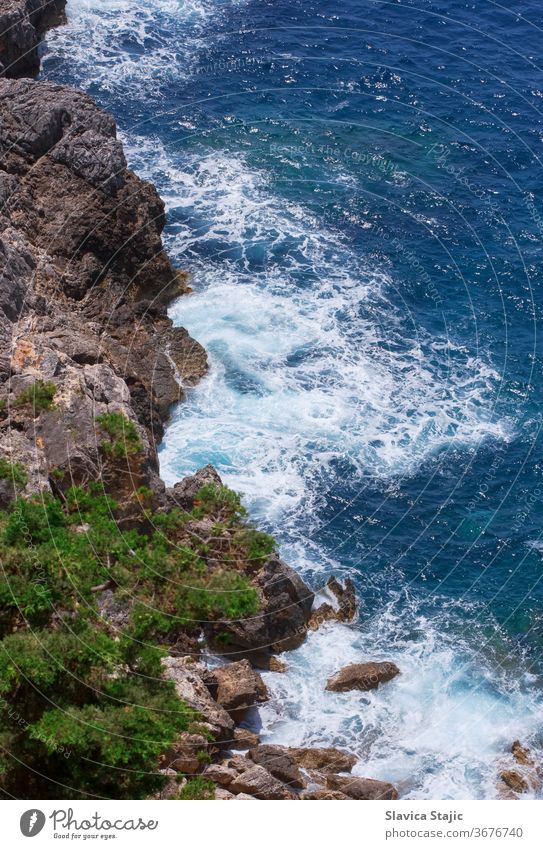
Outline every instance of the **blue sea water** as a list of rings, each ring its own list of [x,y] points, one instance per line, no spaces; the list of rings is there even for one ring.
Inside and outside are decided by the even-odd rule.
[[[177,264],[192,271],[194,292],[172,305],[171,316],[208,348],[211,371],[174,413],[161,450],[162,473],[169,483],[212,461],[228,484],[242,491],[251,514],[278,537],[285,558],[317,587],[332,573],[355,578],[360,601],[359,620],[351,627],[329,626],[288,657],[288,673],[266,676],[274,699],[260,711],[264,740],[346,746],[361,756],[355,772],[394,781],[407,798],[494,798],[499,770],[510,763],[509,748],[516,737],[538,750],[543,742],[543,586],[541,397],[543,388],[541,343],[543,200],[543,10],[537,0],[514,2],[335,0],[147,0],[68,0],[69,24],[49,34],[42,76],[85,89],[116,116],[132,168],[156,184],[167,205],[166,247]],[[324,694],[324,681],[337,667],[358,658],[395,660],[403,674],[392,683],[370,694]]]

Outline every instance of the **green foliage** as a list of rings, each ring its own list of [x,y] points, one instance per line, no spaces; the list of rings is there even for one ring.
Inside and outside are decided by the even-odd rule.
[[[101,448],[107,454],[117,459],[121,459],[139,453],[142,448],[141,440],[136,426],[130,419],[120,412],[104,413],[96,418],[96,422],[103,431],[109,435],[110,439],[101,441]]]
[[[221,621],[227,641],[229,621],[258,612],[258,594],[244,573],[251,559],[267,557],[274,546],[272,538],[258,533],[247,524],[238,496],[225,488],[205,489],[193,515],[174,509],[160,513],[137,529],[117,522],[118,506],[98,482],[85,487],[73,487],[58,498],[46,493],[16,499],[8,513],[0,513],[0,723],[4,756],[0,758],[0,788],[19,798],[58,797],[60,781],[62,797],[98,795],[120,798],[144,798],[160,788],[159,759],[180,731],[198,727],[198,717],[179,700],[172,686],[161,678],[161,650],[155,644],[175,642],[181,634],[198,634],[202,623]],[[110,627],[99,611],[104,586],[128,621],[121,630]],[[192,778],[179,798],[208,798],[209,782]],[[216,533],[209,534],[211,514]]]
[[[21,464],[9,462],[6,458],[0,457],[0,479],[11,480],[17,486],[21,488],[25,486],[28,480],[28,477],[24,468]]]
[[[49,410],[53,408],[53,402],[57,387],[53,381],[46,382],[40,379],[20,392],[16,397],[13,403],[14,408],[31,404],[35,412],[43,410]]]
[[[206,779],[202,776],[196,776],[189,779],[176,797],[178,800],[207,800],[214,799],[215,791],[215,786],[210,780]]]

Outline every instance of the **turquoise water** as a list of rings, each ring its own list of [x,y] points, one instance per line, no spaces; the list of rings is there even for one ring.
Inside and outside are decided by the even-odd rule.
[[[174,413],[161,452],[162,473],[169,483],[212,461],[228,484],[241,490],[250,513],[278,537],[285,557],[317,587],[332,573],[355,578],[361,603],[356,626],[327,628],[290,656],[288,674],[267,676],[275,699],[260,712],[266,740],[347,745],[364,759],[355,771],[396,781],[405,796],[416,798],[490,798],[496,795],[496,775],[514,738],[540,747],[542,726],[543,548],[541,537],[541,311],[543,16],[535,0],[508,9],[494,2],[389,3],[383,2],[193,2],[151,0],[141,9],[128,0],[71,0],[68,26],[50,34],[43,76],[84,88],[117,117],[131,166],[157,185],[168,206],[167,247],[176,263],[193,271],[194,293],[171,306],[172,317],[206,346],[212,371]],[[324,679],[340,665],[358,657],[395,660],[404,674],[389,686],[368,696],[324,694]]]

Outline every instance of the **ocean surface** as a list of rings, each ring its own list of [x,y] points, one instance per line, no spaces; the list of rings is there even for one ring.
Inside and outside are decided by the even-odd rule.
[[[539,336],[543,299],[543,9],[540,2],[347,0],[146,0],[68,0],[69,25],[48,34],[42,77],[83,88],[116,117],[132,168],[156,184],[168,207],[165,243],[177,266],[191,270],[194,293],[173,304],[170,314],[209,350],[211,372],[174,412],[161,451],[162,473],[170,483],[211,461],[229,485],[242,491],[250,514],[277,537],[284,557],[318,588],[332,574],[355,579],[361,606],[355,625],[326,627],[288,657],[288,673],[266,675],[274,699],[261,710],[263,740],[345,746],[361,756],[355,773],[393,781],[407,799],[495,798],[497,775],[515,738],[538,749],[543,741],[542,347]],[[395,661],[404,674],[376,692],[325,694],[326,676],[355,658]]]

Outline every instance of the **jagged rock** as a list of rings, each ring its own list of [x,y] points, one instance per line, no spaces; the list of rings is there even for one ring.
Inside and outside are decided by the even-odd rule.
[[[314,596],[312,592],[297,574],[278,557],[273,556],[251,575],[252,582],[260,596],[260,608],[258,614],[234,622],[224,621],[213,624],[208,624],[205,628],[206,635],[216,650],[226,657],[238,657],[243,653],[250,659],[254,659],[255,665],[260,665],[263,652],[281,652],[297,648],[305,639]],[[230,639],[227,650],[222,643],[214,643],[214,636],[225,633],[229,634]]]
[[[189,511],[193,508],[195,499],[197,494],[205,484],[211,483],[217,486],[221,486],[222,482],[221,478],[212,465],[209,464],[201,469],[195,474],[185,478],[175,484],[173,488],[167,490],[167,498],[176,506],[180,506],[184,511]]]
[[[206,677],[206,682],[214,698],[236,721],[240,721],[251,706],[267,701],[269,697],[267,689],[261,677],[251,666],[247,660],[242,660],[213,670]]]
[[[300,797],[304,800],[350,800],[352,798],[338,791],[324,789],[323,787],[318,789],[304,792]]]
[[[340,792],[352,799],[363,800],[394,800],[398,798],[398,794],[395,788],[389,783],[368,778],[334,775],[328,775],[326,778],[326,788]]]
[[[254,764],[249,758],[239,755],[235,755],[225,759],[221,763],[221,765],[233,770],[238,774],[240,774],[252,768]]]
[[[500,773],[501,780],[513,791],[516,793],[523,793],[529,791],[529,785],[525,778],[517,771],[513,770],[506,770]]]
[[[1,118],[0,123],[0,373],[0,399],[8,402],[0,416],[1,436],[14,443],[12,460],[21,462],[29,475],[28,493],[45,487],[60,490],[100,477],[106,489],[137,514],[142,512],[132,495],[141,485],[155,490],[158,498],[164,487],[159,477],[155,440],[160,440],[171,405],[183,395],[182,385],[192,385],[207,369],[205,351],[181,328],[174,328],[164,306],[172,286],[179,288],[179,272],[173,268],[162,247],[161,232],[164,225],[164,206],[155,189],[128,171],[113,119],[85,94],[50,83],[1,78],[0,83]],[[105,470],[96,418],[101,412],[121,412],[136,424],[142,439],[142,451],[119,470],[120,462]],[[40,411],[32,421],[28,409],[14,407],[15,393],[38,380],[54,381],[56,389],[54,410]],[[24,4],[6,0],[11,10]]]
[[[275,745],[261,745],[252,749],[248,753],[249,758],[255,763],[264,767],[275,777],[289,786],[297,788],[302,788],[307,785],[294,758],[286,747]]]
[[[230,791],[234,793],[245,793],[253,796],[259,799],[269,800],[278,799],[292,799],[296,798],[292,792],[266,769],[262,766],[256,765],[237,776],[230,786]]]
[[[335,576],[331,576],[328,580],[326,586],[329,592],[334,596],[335,602],[335,606],[327,602],[325,602],[312,612],[308,625],[311,630],[316,630],[323,624],[330,621],[345,622],[351,621],[354,617],[356,612],[356,597],[354,584],[351,579],[346,579],[344,586],[339,582]]]
[[[167,763],[168,767],[176,770],[177,772],[185,774],[193,774],[200,771],[203,762],[202,757],[207,755],[209,741],[201,735],[182,732],[176,739],[163,759]]]
[[[332,747],[324,748],[289,748],[288,751],[290,755],[298,765],[308,770],[315,770],[321,772],[350,772],[357,760],[356,756]]]
[[[244,728],[236,728],[234,732],[234,737],[230,744],[232,749],[247,749],[255,747],[260,743],[260,737],[256,733]]]
[[[173,682],[178,696],[190,706],[194,708],[212,728],[216,741],[229,741],[233,735],[234,723],[227,711],[213,700],[203,680],[206,673],[205,668],[189,659],[173,657],[163,658],[164,676]]]
[[[34,75],[38,72],[40,63],[38,52],[38,46],[41,38],[47,29],[62,22],[66,0],[16,0],[2,0],[0,7],[0,71],[10,77],[26,75]]]
[[[381,684],[390,681],[400,673],[399,668],[392,662],[366,662],[351,664],[345,667],[328,679],[326,689],[335,692],[344,692],[352,690],[366,691],[377,688]]]
[[[274,672],[279,673],[283,673],[287,671],[287,664],[283,661],[276,657],[272,655],[269,660],[268,670]]]
[[[212,781],[216,784],[222,787],[228,787],[237,776],[238,772],[233,769],[220,764],[211,764],[204,769],[204,776]]]
[[[516,762],[521,765],[533,767],[535,764],[529,749],[521,745],[520,741],[516,740],[512,745],[511,751]]]
[[[218,786],[215,790],[215,800],[230,800],[236,798],[234,795],[224,788]]]

